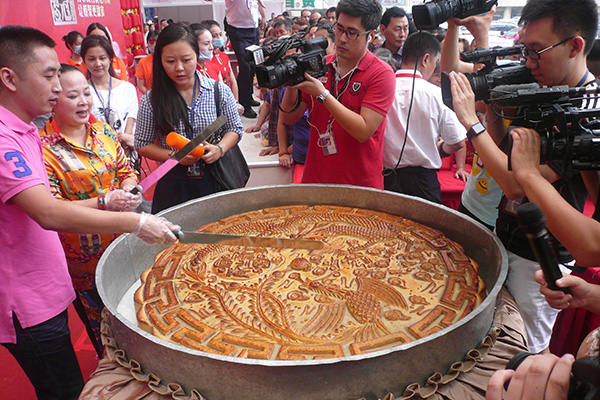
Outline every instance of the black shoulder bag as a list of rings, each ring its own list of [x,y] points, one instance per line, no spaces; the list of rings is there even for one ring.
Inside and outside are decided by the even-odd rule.
[[[221,158],[212,164],[208,164],[211,173],[214,179],[215,192],[244,188],[250,176],[250,171],[246,161],[237,142],[232,148],[225,152]],[[220,107],[220,101],[219,84],[215,80],[214,91],[214,95],[215,105],[217,113],[217,117],[221,116]],[[224,134],[222,129],[212,136],[211,144],[218,144],[222,139]]]

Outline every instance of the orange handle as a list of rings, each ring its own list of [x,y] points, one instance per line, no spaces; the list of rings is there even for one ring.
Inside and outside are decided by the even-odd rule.
[[[178,150],[184,147],[190,140],[186,138],[175,132],[171,132],[166,136],[166,141],[169,146]],[[204,145],[200,145],[194,149],[190,154],[197,158],[201,158],[204,154],[205,150],[203,146]]]

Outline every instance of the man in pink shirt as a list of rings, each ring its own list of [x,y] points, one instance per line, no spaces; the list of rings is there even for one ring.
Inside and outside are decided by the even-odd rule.
[[[22,367],[35,388],[38,399],[76,399],[83,388],[83,380],[71,342],[67,319],[67,307],[75,297],[61,244],[55,231],[89,233],[132,232],[149,244],[176,241],[171,229],[178,228],[164,220],[147,214],[123,213],[103,211],[56,199],[51,196],[37,128],[31,123],[34,117],[51,112],[61,88],[58,77],[59,64],[53,39],[36,29],[20,26],[8,26],[0,29],[0,224],[0,238],[2,256],[0,265],[0,343],[10,351]]]

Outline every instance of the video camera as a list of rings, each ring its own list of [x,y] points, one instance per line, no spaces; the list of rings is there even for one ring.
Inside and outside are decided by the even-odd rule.
[[[457,17],[461,19],[469,16],[486,13],[497,3],[497,0],[433,0],[423,4],[413,5],[412,10],[412,14],[415,25],[420,30],[428,30],[437,28],[442,23],[453,17]]]
[[[591,88],[582,87],[570,88],[566,85],[562,86],[534,88],[521,88],[522,85],[504,86],[504,93],[496,92],[491,102],[497,105],[519,106],[523,108],[523,114],[516,118],[506,118],[518,121],[518,125],[534,129],[540,134],[541,142],[541,164],[552,161],[563,161],[565,168],[569,165],[578,170],[600,170],[600,118],[600,108],[580,108],[580,104],[583,100],[590,101],[597,101],[600,88],[595,87]],[[509,135],[509,147],[512,151],[512,141]],[[510,168],[510,151],[509,153],[509,170]]]
[[[304,73],[307,72],[315,78],[324,76],[328,70],[325,59],[328,42],[326,36],[320,36],[313,39],[306,39],[298,37],[293,37],[278,40],[264,46],[250,46],[246,49],[245,60],[256,64],[256,74],[259,87],[266,88],[276,88],[284,85],[289,86],[295,85],[305,80]],[[284,58],[285,54],[292,49],[302,49],[302,53],[297,53]]]
[[[503,85],[526,84],[536,82],[530,72],[525,66],[518,63],[514,63],[499,65],[497,63],[497,58],[518,54],[521,54],[523,45],[510,47],[496,47],[488,49],[481,48],[461,53],[461,60],[467,62],[480,63],[485,64],[484,68],[475,73],[469,73],[465,74],[475,95],[475,101],[482,100],[488,104],[494,89]],[[443,72],[441,81],[443,101],[449,108],[453,109],[452,100],[451,86],[448,72]]]

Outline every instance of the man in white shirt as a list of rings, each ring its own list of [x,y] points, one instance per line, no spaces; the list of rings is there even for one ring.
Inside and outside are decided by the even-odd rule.
[[[249,46],[259,44],[258,13],[261,17],[261,25],[266,25],[265,7],[262,0],[225,0],[226,14],[224,23],[225,29],[230,40],[238,62],[238,73],[237,80],[239,91],[239,102],[244,108],[244,112],[242,115],[248,118],[257,118],[256,112],[252,110],[252,106],[256,106],[260,104],[252,98],[253,89],[253,79],[255,72],[254,66],[244,59],[245,49]]]
[[[404,45],[402,67],[396,74],[396,91],[395,98],[387,118],[383,150],[384,186],[386,190],[420,197],[441,204],[441,191],[437,175],[442,163],[441,159],[465,147],[466,131],[453,112],[443,104],[440,88],[428,82],[438,62],[441,46],[438,40],[431,33],[419,32],[408,37]],[[410,121],[406,121],[410,111]],[[439,142],[440,135],[443,141]]]

